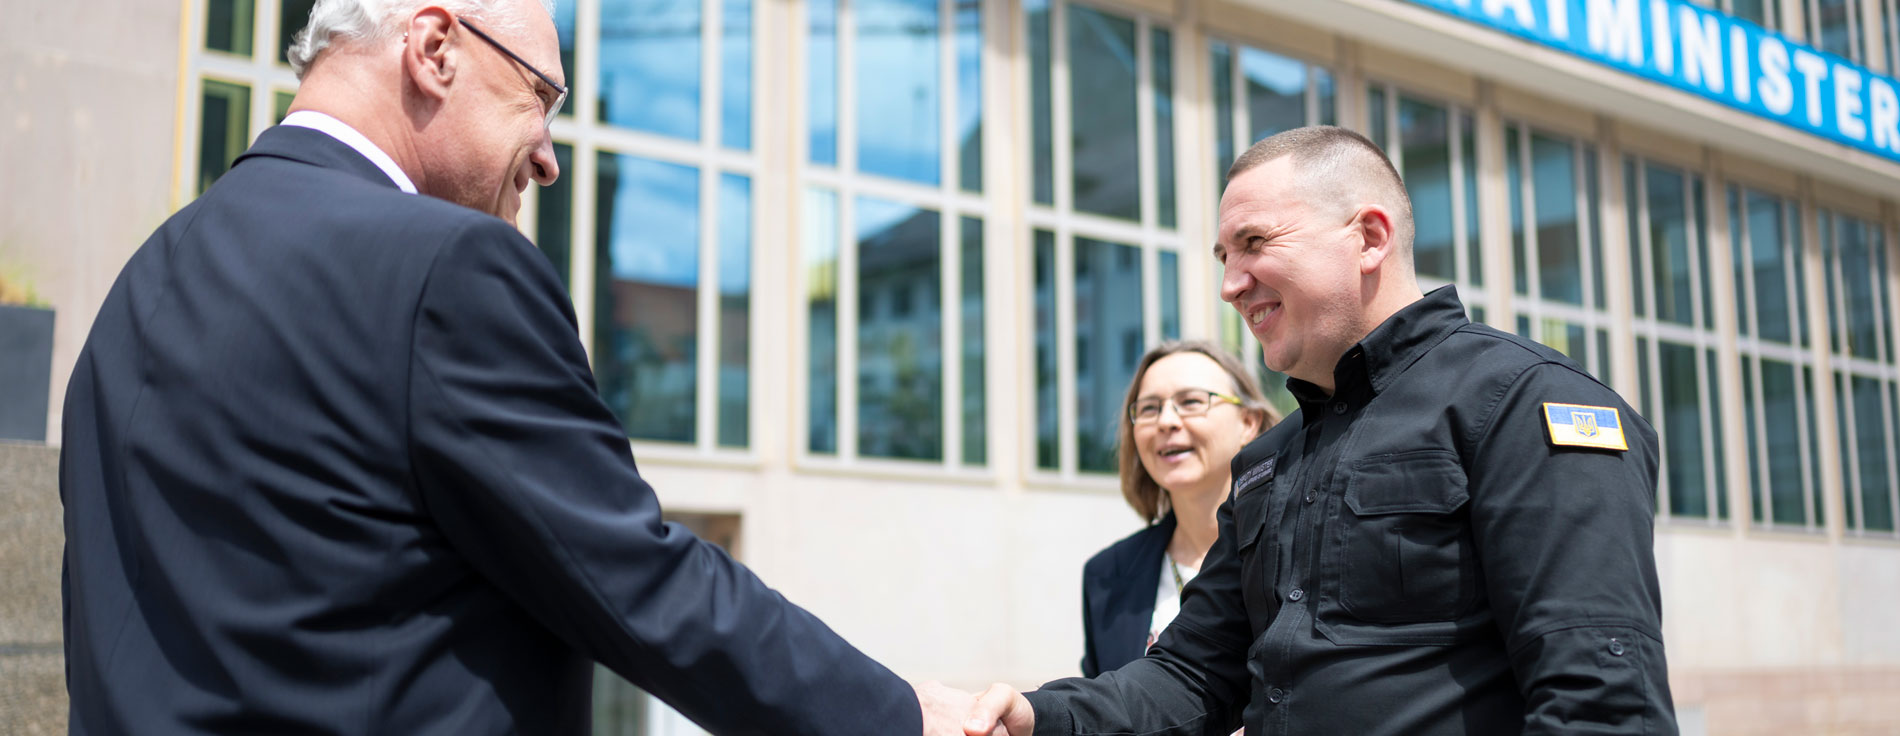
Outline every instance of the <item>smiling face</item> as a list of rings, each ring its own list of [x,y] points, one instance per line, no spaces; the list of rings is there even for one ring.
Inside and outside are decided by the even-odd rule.
[[[1345,351],[1371,329],[1366,323],[1364,268],[1356,211],[1328,196],[1336,187],[1310,186],[1297,170],[1293,156],[1285,156],[1244,171],[1229,182],[1221,201],[1215,259],[1223,265],[1221,297],[1237,310],[1263,348],[1265,363],[1274,370],[1331,389],[1333,369]]]
[[[1157,422],[1134,424],[1132,437],[1141,465],[1159,486],[1178,498],[1184,494],[1225,494],[1229,479],[1229,464],[1233,456],[1261,430],[1259,416],[1234,404],[1215,400],[1201,416],[1181,417],[1172,402],[1165,402]],[[1217,362],[1200,352],[1171,353],[1153,362],[1142,376],[1136,400],[1166,399],[1186,390],[1207,390],[1229,395],[1239,394],[1233,380]]]
[[[447,124],[435,144],[445,175],[434,179],[428,193],[514,222],[521,205],[521,194],[530,183],[551,184],[560,176],[544,114],[558,93],[534,73],[470,30],[458,24],[449,28],[461,59],[453,97],[443,106]],[[559,62],[558,39],[551,18],[528,2],[513,10],[525,19],[524,32],[507,33],[506,26],[491,27],[472,19],[502,45],[557,82],[567,84]]]

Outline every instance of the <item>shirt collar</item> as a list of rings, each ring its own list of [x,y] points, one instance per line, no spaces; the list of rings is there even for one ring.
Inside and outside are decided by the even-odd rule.
[[[405,193],[416,194],[417,190],[413,182],[396,164],[393,159],[361,133],[345,123],[327,114],[312,110],[301,110],[290,114],[280,124],[314,129],[327,134],[355,150],[377,166]]]
[[[1333,397],[1349,401],[1363,401],[1380,392],[1426,352],[1455,330],[1470,323],[1454,286],[1448,285],[1435,290],[1395,313],[1349,349],[1336,366]],[[1296,378],[1288,378],[1287,387],[1303,407],[1328,401],[1330,397],[1316,385]]]

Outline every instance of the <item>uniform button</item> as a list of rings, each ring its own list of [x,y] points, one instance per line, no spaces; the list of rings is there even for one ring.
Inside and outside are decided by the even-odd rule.
[[[1348,407],[1345,402],[1335,402],[1332,407],[1334,414],[1341,415],[1347,413]]]
[[[1304,596],[1303,590],[1299,588],[1294,588],[1288,595],[1288,599],[1295,602],[1300,601]]]
[[[1317,498],[1317,492],[1309,490],[1304,497],[1304,502],[1310,504],[1315,502]]]
[[[1284,700],[1286,692],[1279,688],[1272,688],[1268,694],[1268,699],[1270,703],[1278,704]]]
[[[1617,639],[1613,638],[1609,641],[1608,650],[1613,656],[1623,656],[1626,651],[1625,645]]]

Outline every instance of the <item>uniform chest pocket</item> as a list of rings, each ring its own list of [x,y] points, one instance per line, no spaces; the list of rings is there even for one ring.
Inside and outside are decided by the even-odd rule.
[[[1478,569],[1469,528],[1467,478],[1454,452],[1431,450],[1369,457],[1357,461],[1352,468],[1335,538],[1339,541],[1340,603],[1353,618],[1372,623],[1409,623],[1454,620],[1472,606],[1479,592]]]

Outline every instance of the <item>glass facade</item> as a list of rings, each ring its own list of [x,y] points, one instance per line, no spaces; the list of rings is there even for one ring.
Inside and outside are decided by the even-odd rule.
[[[1453,285],[1481,321],[1495,289],[1511,289],[1500,323],[1567,354],[1604,381],[1623,388],[1663,437],[1661,512],[1671,519],[1792,531],[1894,536],[1900,505],[1900,372],[1894,356],[1895,245],[1890,222],[1828,200],[1726,179],[1718,169],[1650,159],[1590,136],[1426,91],[1403,78],[1342,80],[1298,38],[1277,46],[1210,27],[1189,34],[1166,17],[1067,0],[1025,0],[993,7],[979,0],[800,0],[795,29],[766,29],[757,0],[586,0],[557,4],[555,21],[566,75],[581,88],[553,128],[563,179],[530,195],[522,222],[574,299],[602,392],[634,440],[710,456],[749,457],[757,428],[778,423],[757,413],[755,362],[789,360],[800,460],[897,462],[987,472],[998,443],[1020,443],[1024,467],[1060,479],[1111,472],[1121,393],[1140,353],[1162,340],[1205,332],[1247,358],[1283,410],[1292,404],[1237,317],[1209,288],[1221,274],[1201,253],[1227,165],[1253,140],[1303,124],[1354,124],[1387,151],[1410,189],[1417,224],[1413,258],[1424,288]],[[188,196],[209,186],[262,128],[285,116],[295,85],[282,50],[308,17],[311,0],[215,0],[198,6],[187,94],[195,100],[179,187]],[[1894,66],[1897,0],[1720,0],[1719,9],[1773,30],[1793,21],[1816,46],[1864,63]],[[763,354],[753,334],[777,329],[781,304],[759,304],[762,293],[789,301],[790,355]],[[1500,201],[1479,202],[1480,153],[1502,162]],[[1025,374],[1022,408],[991,404],[994,378]],[[985,90],[1009,78],[992,61],[1019,62],[1028,82],[1014,100]],[[1016,289],[1019,314],[997,315],[988,286]],[[1023,328],[1025,345],[1001,351],[990,322]],[[797,101],[766,88],[789,58]],[[1496,151],[1480,151],[1479,120],[1501,120]],[[1509,235],[1494,253],[1479,243],[1486,225]],[[758,281],[789,267],[793,276],[763,292]],[[1614,324],[1615,303],[1630,305],[1631,330]],[[988,432],[1021,420],[1034,437]],[[792,127],[760,125],[796,109]]]

